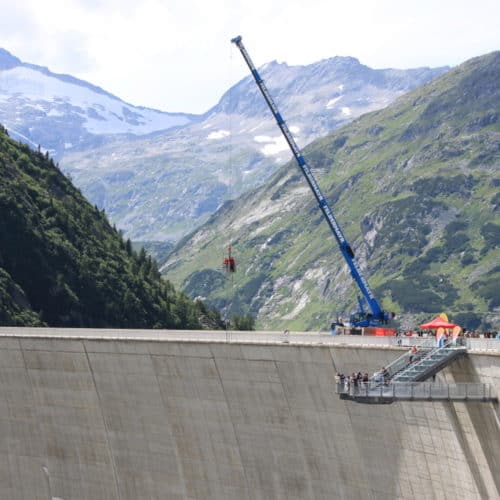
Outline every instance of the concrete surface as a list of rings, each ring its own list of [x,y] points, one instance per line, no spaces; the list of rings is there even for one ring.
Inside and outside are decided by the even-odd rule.
[[[376,370],[399,355],[395,348],[349,346],[164,340],[141,338],[127,339],[126,333],[119,338],[24,336],[13,330],[0,336],[0,499],[264,499],[472,499],[500,497],[500,428],[498,404],[406,402],[377,406],[339,400],[334,391],[335,371]],[[450,382],[488,382],[500,392],[500,352],[474,353],[452,365],[440,376]]]

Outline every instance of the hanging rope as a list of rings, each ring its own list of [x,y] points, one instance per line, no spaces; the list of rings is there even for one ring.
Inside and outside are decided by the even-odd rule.
[[[234,283],[235,265],[234,260],[231,254],[232,242],[232,232],[230,227],[231,221],[228,213],[226,221],[227,225],[226,233],[227,239],[224,250],[224,256],[228,252],[227,257],[224,257],[224,261],[226,278],[226,315],[225,319],[226,331],[226,340],[230,340],[230,333],[228,330],[232,317],[232,311],[234,299]],[[230,203],[233,198],[233,186],[234,182],[233,161],[233,120],[232,116],[233,96],[233,87],[230,82],[229,92],[228,119],[229,123],[228,160],[228,172],[227,199]],[[229,68],[231,78],[233,72],[233,48],[230,46],[230,61]],[[229,81],[232,82],[232,77]]]

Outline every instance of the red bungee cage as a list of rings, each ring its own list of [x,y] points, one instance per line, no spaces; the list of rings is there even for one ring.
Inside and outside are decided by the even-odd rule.
[[[227,247],[228,252],[228,256],[224,258],[223,265],[226,272],[229,272],[234,273],[236,270],[236,262],[234,258],[232,257],[231,252],[231,246]]]

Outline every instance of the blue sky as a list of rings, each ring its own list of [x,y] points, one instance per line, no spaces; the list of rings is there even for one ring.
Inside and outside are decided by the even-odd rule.
[[[472,57],[500,49],[500,2],[491,0],[419,0],[352,0],[348,2],[335,0],[146,0],[25,0],[0,0],[0,45],[24,61],[49,67],[54,72],[66,73],[89,81],[133,104],[174,112],[203,113],[215,104],[229,87],[249,73],[237,49],[229,42],[232,37],[240,34],[254,62],[258,66],[273,60],[294,64],[307,64],[336,55],[351,56],[374,68],[456,65]]]

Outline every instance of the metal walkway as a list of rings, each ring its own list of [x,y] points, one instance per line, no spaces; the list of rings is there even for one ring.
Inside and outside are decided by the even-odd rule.
[[[434,347],[430,349],[426,349],[421,353],[417,350],[410,362],[411,353],[407,353],[408,359],[408,363],[398,371],[389,379],[393,382],[415,382],[424,381],[433,376],[446,366],[459,357],[465,355],[467,351],[466,347],[458,345],[454,345],[450,342],[442,347]]]
[[[480,383],[467,383],[445,384],[424,382],[398,383],[381,384],[370,382],[355,384],[338,383],[336,391],[340,398],[361,403],[376,404],[388,404],[397,401],[450,401],[498,402],[498,398],[494,395],[490,384]]]
[[[370,378],[370,382],[380,383],[399,382],[421,382],[433,376],[447,365],[459,357],[466,354],[467,349],[464,345],[454,344],[451,341],[443,347],[436,347],[436,340],[433,338],[429,338],[418,347],[415,352],[408,351],[406,352],[384,368],[383,372],[379,372]]]

